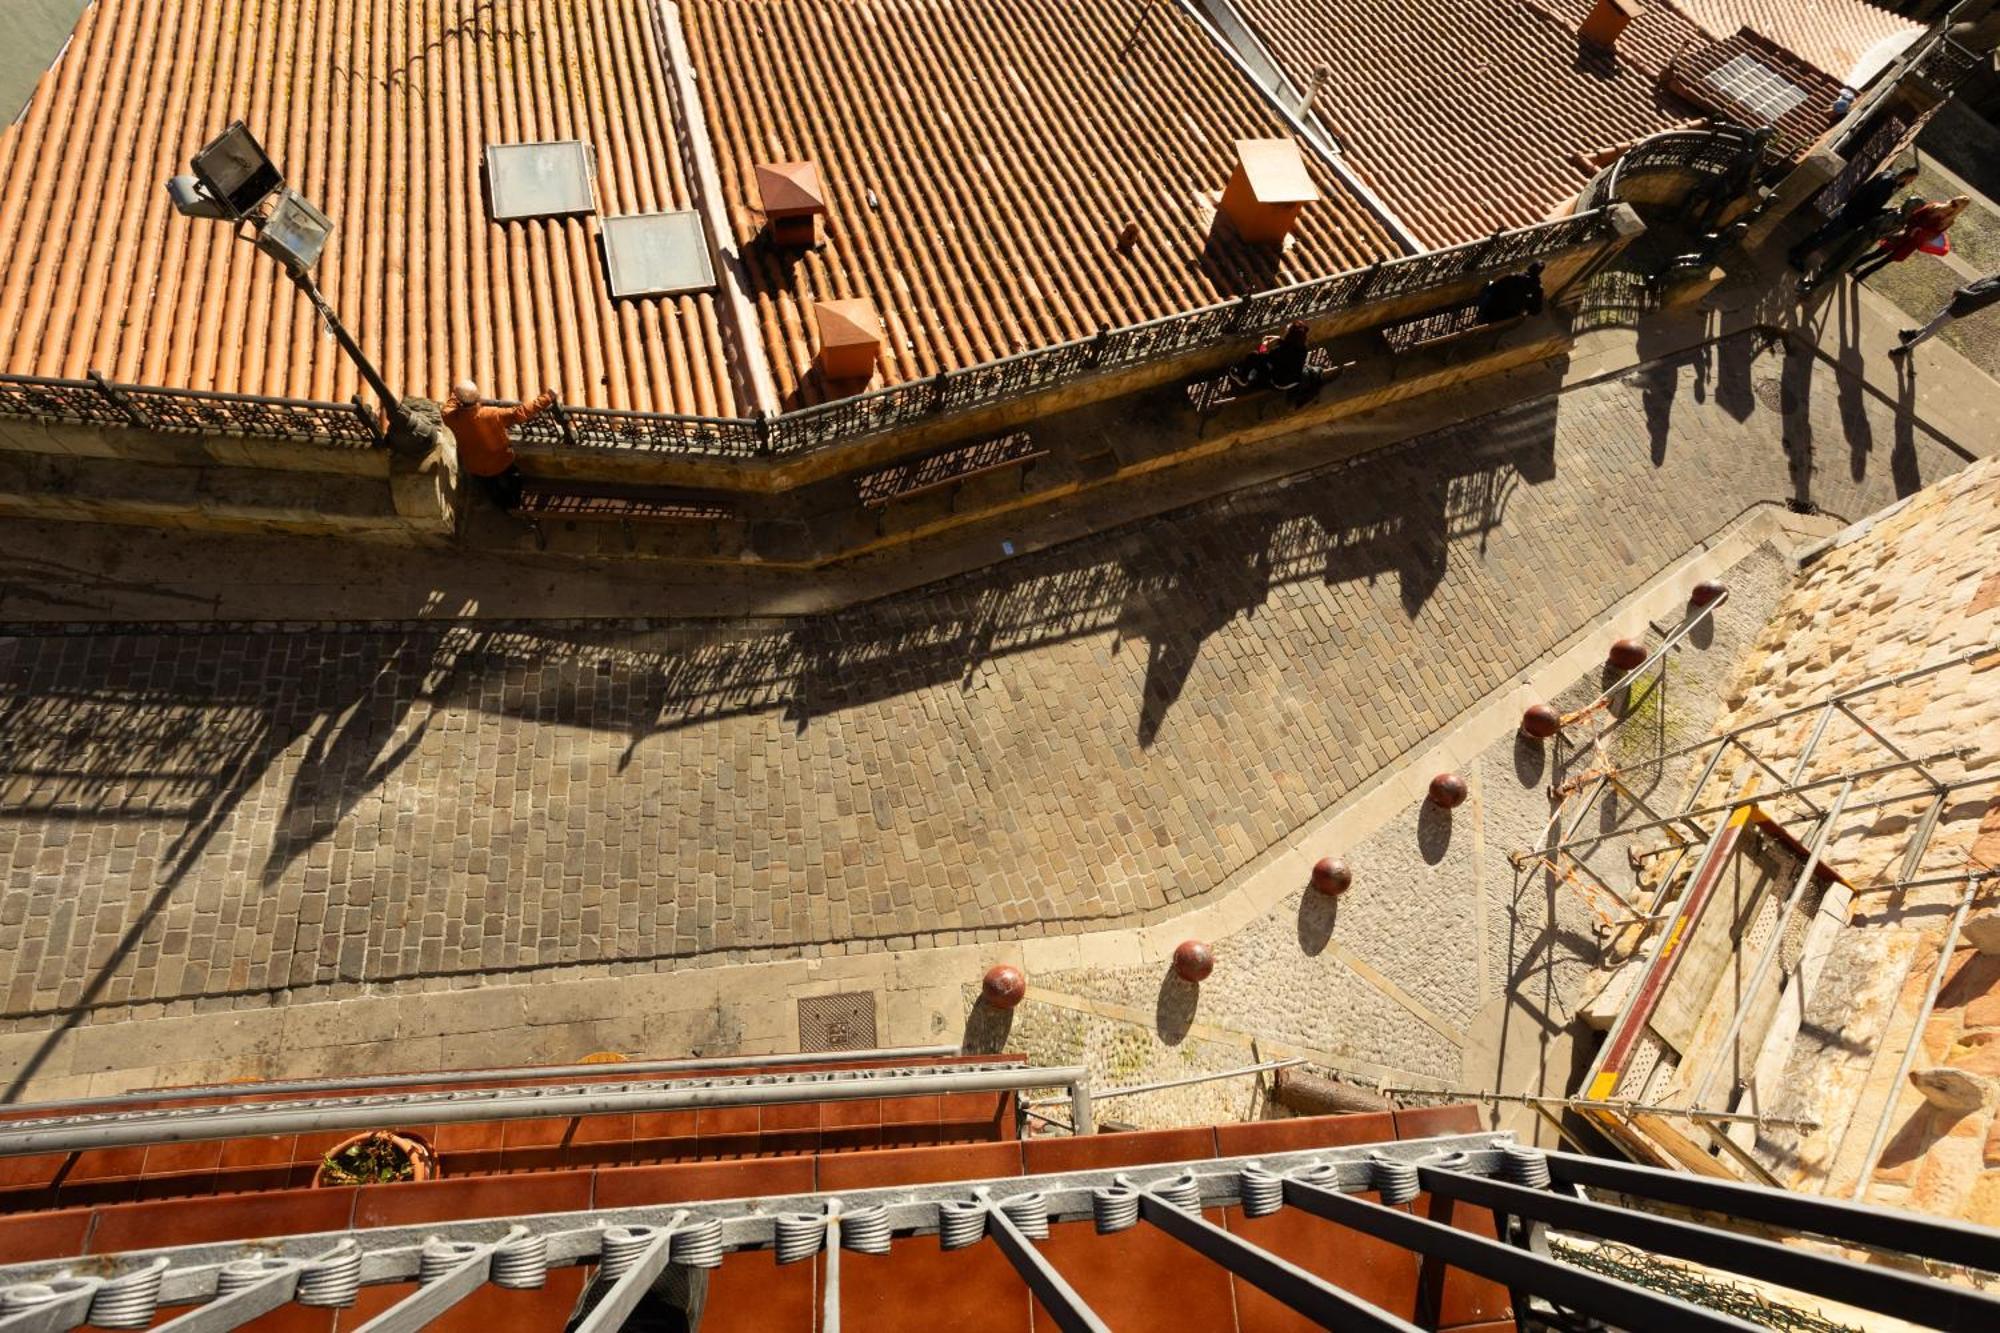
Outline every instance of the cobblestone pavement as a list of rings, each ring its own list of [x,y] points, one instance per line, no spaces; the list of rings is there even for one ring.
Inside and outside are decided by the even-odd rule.
[[[1160,917],[1196,899],[1753,504],[1799,497],[1856,517],[1961,464],[1957,455],[1809,355],[1761,354],[1742,337],[1689,358],[1453,429],[1331,470],[1197,507],[847,613],[783,623],[606,625],[102,627],[78,634],[24,628],[0,645],[0,1019],[32,1029],[85,1009],[94,1020],[354,995],[365,988],[437,989],[499,977],[603,975],[679,963],[970,941]]]

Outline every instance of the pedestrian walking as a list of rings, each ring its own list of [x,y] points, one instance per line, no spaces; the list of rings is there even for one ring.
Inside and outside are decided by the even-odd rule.
[[[1919,252],[1943,257],[1950,253],[1948,233],[1956,218],[1971,204],[1968,196],[1959,196],[1941,203],[1927,203],[1914,211],[1898,232],[1880,242],[1877,253],[1854,268],[1853,275],[1858,283],[1891,263],[1901,263]]]
[[[1823,225],[1790,249],[1787,259],[1793,268],[1803,272],[1811,256],[1818,251],[1869,226],[1883,210],[1887,209],[1898,192],[1909,187],[1918,177],[1918,168],[1910,166],[1894,172],[1878,174],[1858,186],[1838,212]]]
[[[1935,335],[1955,320],[2000,305],[2000,273],[1996,273],[1960,286],[1934,316],[1920,328],[1902,330],[1899,334],[1899,346],[1892,350],[1892,355],[1906,355],[1920,343]]]
[[[1801,297],[1808,296],[1818,286],[1838,279],[1871,254],[1877,245],[1900,234],[1911,216],[1924,205],[1924,201],[1911,195],[1899,205],[1883,209],[1866,227],[1842,238],[1833,245],[1824,263],[1814,272],[1799,282],[1798,292]]]
[[[478,384],[468,379],[456,384],[442,414],[456,441],[460,463],[467,474],[476,479],[502,509],[513,511],[520,503],[525,482],[509,437],[510,428],[533,420],[554,405],[555,395],[546,390],[530,402],[510,407],[485,405]]]

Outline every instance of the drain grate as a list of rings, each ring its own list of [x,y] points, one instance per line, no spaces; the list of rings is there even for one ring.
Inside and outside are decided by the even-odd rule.
[[[848,992],[798,999],[799,1049],[803,1052],[845,1051],[870,1049],[877,1046],[876,997],[872,992]]]

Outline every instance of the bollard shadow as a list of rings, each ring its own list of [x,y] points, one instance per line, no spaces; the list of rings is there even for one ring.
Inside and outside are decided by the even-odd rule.
[[[1683,641],[1699,649],[1705,650],[1712,646],[1715,636],[1714,617],[1712,614],[1704,617],[1690,629]]]
[[[1297,916],[1297,937],[1302,951],[1309,956],[1317,956],[1325,949],[1337,924],[1339,912],[1339,897],[1308,888],[1303,893]]]
[[[1178,1046],[1186,1037],[1193,1023],[1199,1000],[1200,986],[1185,981],[1169,966],[1161,984],[1156,1002],[1155,1021],[1157,1035],[1167,1046]]]
[[[1452,834],[1452,813],[1425,799],[1420,810],[1417,827],[1417,839],[1420,852],[1428,865],[1438,865],[1448,852]]]
[[[1513,749],[1514,769],[1518,780],[1523,787],[1534,787],[1540,785],[1547,771],[1548,763],[1546,743],[1532,738],[1516,730]]]
[[[981,997],[975,999],[965,1022],[961,1049],[963,1054],[1003,1054],[1011,1032],[1014,1010],[994,1008]]]

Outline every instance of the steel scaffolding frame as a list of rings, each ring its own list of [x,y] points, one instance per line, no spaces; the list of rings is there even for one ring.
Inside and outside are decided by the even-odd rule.
[[[1427,1271],[1454,1266],[1574,1315],[1633,1330],[1750,1330],[1756,1325],[1666,1293],[1550,1258],[1543,1228],[1626,1244],[1932,1327],[2000,1327],[2000,1296],[1909,1269],[1946,1265],[1987,1269],[2000,1262],[2000,1233],[1962,1223],[1520,1147],[1506,1134],[1482,1133],[1276,1154],[952,1183],[498,1218],[193,1245],[0,1267],[0,1332],[58,1333],[84,1325],[141,1328],[178,1309],[161,1327],[184,1333],[227,1333],[283,1306],[350,1307],[363,1286],[419,1284],[363,1326],[372,1333],[416,1333],[484,1287],[541,1288],[551,1267],[594,1268],[569,1326],[583,1333],[616,1331],[656,1290],[684,1290],[693,1271],[717,1268],[735,1250],[773,1250],[778,1264],[821,1262],[822,1329],[839,1328],[843,1250],[881,1255],[917,1236],[936,1236],[944,1251],[972,1250],[990,1240],[1063,1330],[1103,1330],[1108,1326],[1039,1246],[1054,1223],[1092,1221],[1099,1236],[1149,1227],[1322,1326],[1414,1333],[1417,1325],[1344,1289],[1338,1269],[1318,1274],[1286,1260],[1202,1210],[1235,1206],[1252,1219],[1293,1211],[1330,1220],[1416,1254]],[[1495,1214],[1494,1233],[1458,1228],[1403,1206],[1421,1194]],[[1716,1224],[1716,1218],[1835,1241],[1832,1247],[1784,1244]],[[1897,1262],[1867,1263],[1844,1247],[1884,1252]]]
[[[1670,1114],[1700,1126],[1714,1146],[1752,1178],[1775,1184],[1768,1170],[1726,1132],[1730,1123],[1777,1124],[1770,1116],[1717,1117],[1708,1104],[1755,1001],[1781,954],[1786,916],[1805,900],[1839,820],[1861,812],[1924,801],[1923,811],[1911,828],[1894,878],[1850,888],[1871,894],[1958,883],[1967,886],[1950,937],[1985,884],[2000,875],[1993,867],[1924,875],[1921,866],[1940,818],[1954,794],[2000,782],[2000,770],[1942,778],[1936,766],[1978,752],[1970,746],[1924,754],[1913,753],[1862,713],[1861,703],[1873,695],[2000,655],[2000,645],[1981,646],[1763,716],[1644,760],[1614,766],[1606,758],[1605,738],[1631,713],[1629,691],[1657,664],[1656,689],[1665,689],[1670,650],[1719,603],[1692,611],[1642,664],[1622,676],[1588,705],[1564,717],[1565,725],[1607,710],[1622,715],[1566,751],[1558,732],[1558,764],[1586,755],[1598,761],[1551,787],[1553,809],[1537,846],[1518,850],[1510,858],[1518,869],[1537,865],[1578,891],[1602,923],[1614,929],[1638,926],[1672,941],[1685,926],[1690,894],[1676,888],[1700,880],[1731,822],[1753,808],[1780,829],[1804,825],[1804,861],[1732,1012],[1726,1035],[1701,1069],[1690,1104],[1670,1111],[1643,1105],[1643,1099],[1570,1098],[1564,1105],[1612,1114],[1629,1126],[1636,1114]],[[1669,841],[1650,848],[1627,848],[1633,869],[1670,854],[1648,904],[1636,902],[1606,881],[1583,857],[1608,843],[1658,831]],[[1843,719],[1888,759],[1815,776],[1812,763],[1836,719]],[[1663,814],[1634,790],[1635,778],[1699,756],[1703,763],[1677,810]],[[1787,770],[1758,752],[1749,738],[1807,716],[1811,726]],[[1582,829],[1606,791],[1615,791],[1646,818],[1585,835]],[[1754,769],[1728,799],[1699,804],[1728,755],[1739,752]],[[1912,771],[1921,784],[1856,800],[1857,784]],[[1893,1095],[1881,1113],[1869,1154],[1870,1167],[1878,1159],[1895,1103]],[[1897,1080],[1907,1073],[1923,1028],[1920,1015]],[[1618,903],[1625,915],[1608,914],[1589,889],[1593,885]],[[1764,808],[1783,799],[1797,802],[1805,812],[1784,815]],[[1924,1009],[1927,1016],[1949,957],[1950,938]],[[1679,872],[1689,853],[1700,848],[1696,867],[1683,881]],[[1602,1071],[1607,1053],[1601,1053],[1584,1080],[1587,1089]],[[1671,951],[1663,948],[1645,965],[1649,971],[1666,963]],[[1538,1100],[1534,1108],[1547,1119],[1560,1121]],[[1625,1021],[1644,981],[1619,1016]],[[1830,806],[1813,797],[1832,790]],[[1730,1108],[1742,1089],[1729,1087]],[[1758,773],[1775,785],[1757,788]]]

